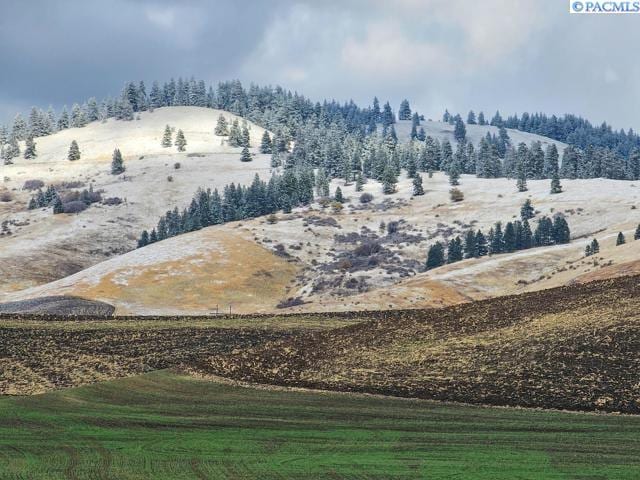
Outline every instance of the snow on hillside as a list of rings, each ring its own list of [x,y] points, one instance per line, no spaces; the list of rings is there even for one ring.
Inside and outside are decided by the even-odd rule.
[[[546,145],[553,143],[555,144],[561,157],[566,144],[552,139],[531,133],[510,129],[506,129],[511,141],[512,145],[516,146],[522,142],[528,146],[535,141],[541,141],[544,150]],[[424,129],[427,136],[431,136],[441,141],[446,138],[454,145],[456,144],[453,133],[455,126],[448,123],[436,121],[422,121],[420,126]],[[490,125],[471,125],[465,124],[467,139],[476,146],[487,133],[498,135],[498,128]],[[399,139],[403,140],[410,139],[411,125],[411,121],[399,120],[394,126]]]
[[[125,121],[109,120],[105,123],[94,122],[83,128],[68,129],[46,137],[36,138],[38,157],[32,160],[16,159],[13,165],[0,166],[0,174],[4,181],[2,185],[14,195],[14,202],[0,203],[0,221],[8,221],[11,234],[0,237],[0,290],[14,290],[56,279],[134,247],[135,240],[143,228],[150,228],[166,210],[186,206],[198,187],[220,188],[231,182],[250,183],[256,173],[265,178],[270,177],[270,157],[256,152],[264,129],[249,123],[254,160],[250,163],[240,163],[240,149],[223,144],[223,138],[213,134],[218,116],[222,113],[230,120],[236,117],[228,112],[196,107],[169,107],[141,113],[139,120]],[[31,193],[21,189],[27,180],[41,180],[47,184],[74,181],[103,192],[103,197],[119,197],[125,202],[117,206],[94,205],[79,215],[52,215],[50,209],[27,211],[27,205]],[[162,148],[161,139],[166,124],[184,131],[187,142],[186,152],[178,153],[175,147]],[[116,147],[122,151],[126,168],[124,178],[110,175],[111,154]],[[77,140],[81,153],[81,159],[73,162],[66,159],[71,140]]]

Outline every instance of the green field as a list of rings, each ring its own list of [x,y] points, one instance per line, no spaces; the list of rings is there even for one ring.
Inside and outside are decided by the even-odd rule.
[[[225,385],[161,371],[145,375],[30,397],[9,397],[0,399],[0,478],[59,479],[235,478],[242,479],[321,478],[534,479],[569,479],[640,478],[640,417],[584,414],[447,405],[424,401],[321,393],[262,390]]]

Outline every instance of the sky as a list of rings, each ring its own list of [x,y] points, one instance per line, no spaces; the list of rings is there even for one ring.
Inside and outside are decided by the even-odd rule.
[[[178,76],[202,78],[209,83],[238,78],[245,83],[278,84],[316,100],[333,99],[369,105],[374,95],[396,108],[403,97],[428,118],[440,118],[445,108],[465,116],[470,109],[491,116],[498,108],[503,116],[524,111],[582,115],[596,124],[606,121],[617,128],[640,130],[640,15],[571,15],[565,0],[243,0],[108,0],[3,0],[0,21],[0,121],[9,122],[18,111],[26,112],[34,105],[45,108],[118,94],[127,80],[163,81]]]

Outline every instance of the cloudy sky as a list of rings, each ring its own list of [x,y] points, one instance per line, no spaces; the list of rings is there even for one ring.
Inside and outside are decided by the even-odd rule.
[[[606,120],[617,128],[640,128],[640,15],[569,15],[566,0],[296,0],[193,0],[175,1],[153,0],[28,0],[4,0],[0,22],[0,120],[8,121],[18,110],[27,110],[31,105],[60,107],[92,96],[101,97],[118,93],[124,81],[196,76],[210,82],[238,78],[248,83],[279,84],[315,99],[332,98],[368,104],[374,95],[396,107],[403,97],[428,117],[439,117],[444,108],[465,114],[468,110],[509,113],[528,111],[581,114],[596,123]]]

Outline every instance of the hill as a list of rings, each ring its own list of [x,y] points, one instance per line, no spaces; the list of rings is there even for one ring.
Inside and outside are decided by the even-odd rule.
[[[640,276],[595,282],[494,299],[441,309],[388,312],[388,317],[329,331],[297,335],[251,348],[213,356],[197,367],[203,371],[248,382],[374,393],[485,404],[584,410],[599,410],[640,413],[640,395],[636,373],[640,365],[640,321],[639,306]]]
[[[275,223],[260,218],[216,226],[176,237],[113,258],[66,278],[3,296],[6,302],[55,295],[75,295],[116,305],[116,314],[203,314],[232,305],[233,312],[275,312],[283,310],[294,312],[433,307],[559,286],[595,278],[607,278],[634,271],[640,248],[640,242],[633,242],[633,232],[640,219],[636,207],[639,193],[634,182],[599,179],[563,181],[564,193],[550,196],[548,180],[529,180],[529,192],[517,192],[511,179],[480,179],[464,175],[460,187],[466,197],[462,203],[450,202],[447,177],[437,172],[431,179],[424,175],[425,196],[411,198],[411,181],[402,177],[396,194],[383,196],[378,182],[368,182],[363,189],[374,196],[372,203],[360,204],[355,187],[334,181],[332,189],[339,185],[349,200],[340,214],[315,204],[288,214],[278,214]],[[569,245],[544,247],[458,262],[425,272],[424,265],[429,244],[461,235],[469,228],[487,230],[497,221],[505,222],[519,216],[520,205],[529,198],[538,212],[531,225],[542,216],[562,212],[570,225],[573,239]],[[595,237],[601,244],[600,254],[584,258],[584,248]],[[379,252],[360,252],[359,246],[373,242],[381,245]],[[398,223],[398,231],[392,234],[380,231],[380,224]],[[620,230],[626,233],[627,244],[615,247],[615,237]]]
[[[137,114],[138,120],[94,122],[82,128],[70,128],[48,136],[36,138],[38,157],[33,159],[14,158],[14,164],[0,167],[4,181],[2,188],[9,193],[13,201],[0,203],[0,219],[5,226],[0,237],[0,290],[9,291],[22,289],[59,279],[106,259],[133,249],[142,229],[155,225],[160,215],[175,207],[186,208],[198,186],[220,188],[231,182],[250,183],[256,173],[268,178],[270,161],[269,155],[260,155],[256,149],[264,129],[249,123],[254,160],[248,164],[239,162],[241,149],[230,147],[213,133],[218,116],[222,113],[229,121],[238,117],[227,112],[200,107],[167,107]],[[65,214],[52,216],[51,209],[26,210],[28,202],[34,192],[24,189],[25,183],[36,179],[48,185],[57,185],[62,192],[78,191],[91,186],[106,198],[118,198],[123,202],[118,205],[94,204],[79,215]],[[175,147],[162,148],[161,141],[166,124],[183,131],[188,142],[186,152],[177,152]],[[115,147],[121,150],[126,168],[124,176],[110,175],[111,156]],[[82,157],[76,161],[66,160],[71,140],[77,140]]]

